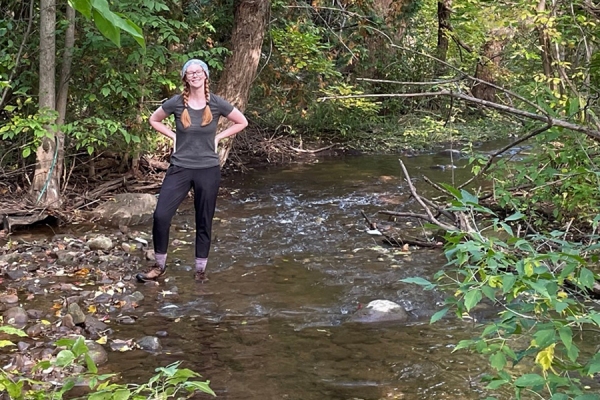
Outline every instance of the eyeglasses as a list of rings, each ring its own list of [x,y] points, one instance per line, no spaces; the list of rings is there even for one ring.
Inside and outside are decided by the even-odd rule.
[[[201,76],[205,73],[202,71],[198,71],[194,72],[186,72],[186,76],[190,77],[194,77]]]

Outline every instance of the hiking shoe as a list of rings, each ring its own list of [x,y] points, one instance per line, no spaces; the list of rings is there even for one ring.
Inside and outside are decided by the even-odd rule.
[[[137,274],[136,275],[136,279],[140,282],[144,282],[156,280],[160,277],[166,273],[166,266],[163,270],[158,264],[154,264],[150,269],[145,272],[141,272]]]
[[[198,282],[204,282],[208,281],[208,277],[206,275],[206,271],[196,271],[195,274],[195,281]]]

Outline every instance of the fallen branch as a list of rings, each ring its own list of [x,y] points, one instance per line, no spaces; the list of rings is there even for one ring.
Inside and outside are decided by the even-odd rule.
[[[318,149],[314,150],[310,150],[302,149],[290,146],[290,150],[291,149],[299,153],[304,153],[315,154],[332,148],[336,145],[334,144]]]

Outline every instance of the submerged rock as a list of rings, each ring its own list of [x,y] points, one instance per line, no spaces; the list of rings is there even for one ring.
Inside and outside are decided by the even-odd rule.
[[[143,350],[149,351],[152,352],[158,352],[162,350],[162,347],[160,341],[157,337],[151,336],[146,336],[144,337],[143,337],[137,341],[137,345]]]
[[[4,312],[3,316],[4,320],[4,323],[14,326],[18,328],[22,328],[26,325],[29,320],[29,318],[25,309],[20,307],[12,307]]]
[[[350,321],[355,322],[370,323],[394,321],[399,322],[405,322],[408,318],[408,314],[404,308],[398,304],[387,300],[375,300],[370,302],[367,306],[359,310],[353,315],[351,316]]]

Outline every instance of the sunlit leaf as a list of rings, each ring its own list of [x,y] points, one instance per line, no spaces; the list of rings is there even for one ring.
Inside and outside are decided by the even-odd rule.
[[[552,368],[552,364],[554,359],[554,350],[556,344],[552,344],[541,351],[536,355],[535,362],[540,366],[545,373],[548,369]]]

